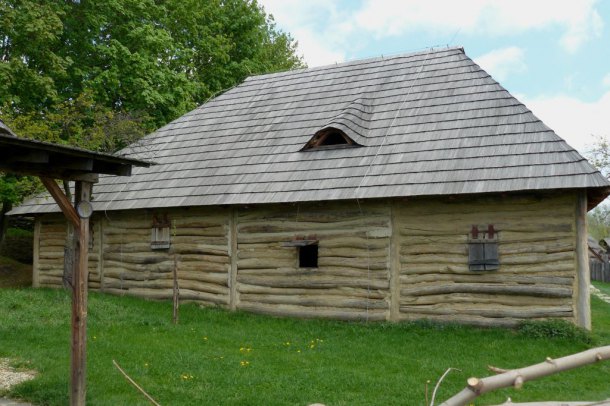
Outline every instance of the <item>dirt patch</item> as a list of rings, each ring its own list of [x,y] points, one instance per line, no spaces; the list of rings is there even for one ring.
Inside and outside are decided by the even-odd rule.
[[[5,257],[0,257],[0,288],[8,288],[27,287],[32,285],[32,266],[27,264],[23,264]]]
[[[36,372],[31,370],[17,370],[9,366],[9,359],[0,358],[0,391],[4,391],[9,389],[13,386],[32,379],[36,376]]]

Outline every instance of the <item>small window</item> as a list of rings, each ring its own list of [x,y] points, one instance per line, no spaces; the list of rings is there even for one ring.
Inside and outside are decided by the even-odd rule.
[[[318,244],[313,244],[309,245],[302,246],[298,248],[299,252],[299,268],[318,268]]]
[[[151,230],[151,249],[155,250],[158,249],[166,249],[170,248],[170,227],[171,225],[169,220],[167,214],[163,216],[153,215],[153,224]]]
[[[332,127],[328,127],[317,132],[303,148],[302,150],[327,149],[349,147],[354,147],[359,146],[355,142],[342,131]]]
[[[487,271],[499,269],[498,240],[498,234],[493,225],[488,225],[486,229],[485,228],[479,229],[479,226],[473,225],[468,239],[469,255],[469,269],[472,271]]]

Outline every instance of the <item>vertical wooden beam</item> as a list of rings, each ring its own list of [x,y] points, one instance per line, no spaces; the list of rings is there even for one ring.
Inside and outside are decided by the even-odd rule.
[[[81,218],[75,232],[77,239],[75,261],[75,268],[73,276],[72,321],[72,345],[71,368],[71,391],[70,402],[71,406],[85,406],[86,392],[86,334],[87,312],[88,264],[89,229],[89,218]],[[92,182],[77,181],[75,187],[75,204],[84,201],[90,201]]]
[[[588,250],[588,236],[586,220],[587,206],[587,197],[586,190],[578,192],[577,197],[575,218],[576,218],[576,288],[575,296],[576,314],[576,322],[579,326],[589,330],[591,329],[590,296],[590,280]]]
[[[390,240],[389,259],[390,297],[389,320],[394,321],[399,321],[400,317],[400,240],[399,229],[397,219],[397,215],[398,207],[396,202],[392,202],[390,206]]]
[[[237,274],[238,270],[237,265],[237,251],[238,249],[237,234],[238,211],[237,207],[232,207],[229,216],[229,247],[230,265],[228,282],[229,284],[229,307],[232,311],[236,309],[239,301],[238,295],[239,293],[237,287]]]
[[[98,258],[97,267],[98,274],[100,281],[100,289],[99,287],[100,292],[104,292],[104,265],[103,267],[104,259],[103,255],[104,245],[104,227],[103,223],[105,222],[105,218],[101,216],[97,224],[98,224],[97,243]]]
[[[42,221],[40,217],[36,217],[34,226],[33,245],[33,256],[32,279],[32,287],[36,288],[40,287],[40,278],[39,280],[40,272],[39,266],[40,252],[40,237]]]

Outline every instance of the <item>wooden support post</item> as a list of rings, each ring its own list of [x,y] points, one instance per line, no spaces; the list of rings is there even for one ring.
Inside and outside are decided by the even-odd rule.
[[[39,265],[40,255],[40,238],[41,226],[42,221],[39,216],[35,221],[34,227],[33,240],[33,255],[32,278],[32,287],[36,288],[40,287],[39,277],[40,273]]]
[[[179,317],[178,310],[179,312],[179,290],[177,270],[178,270],[178,263],[177,254],[174,253],[173,281],[173,324],[177,324]]]
[[[75,227],[79,227],[80,220],[76,211],[64,193],[61,189],[53,179],[44,177],[40,177],[41,181],[46,188],[52,196],[66,217]]]
[[[390,208],[390,227],[391,231],[390,242],[389,274],[390,282],[390,287],[389,320],[394,321],[398,321],[400,317],[400,234],[399,236],[400,231],[397,222],[397,203],[393,203]]]
[[[97,245],[97,250],[98,256],[97,269],[100,282],[99,288],[100,292],[104,292],[104,258],[103,254],[104,250],[104,223],[105,219],[102,217],[100,217],[98,222],[97,235],[97,241],[96,239]]]
[[[89,223],[89,218],[79,218],[79,225],[75,227],[77,240],[75,260],[76,265],[73,276],[72,319],[71,387],[70,406],[85,406],[86,392],[86,340],[88,269]],[[76,181],[75,205],[83,201],[90,201],[92,186],[91,182]]]
[[[576,276],[575,309],[576,322],[578,326],[591,330],[590,298],[590,280],[588,250],[588,236],[586,220],[587,206],[587,195],[585,190],[578,192],[576,206]]]
[[[237,208],[232,208],[229,217],[229,248],[230,264],[228,286],[229,284],[229,307],[232,311],[236,309],[239,301],[238,296],[239,293],[237,287],[237,274],[238,270],[237,265],[237,251],[238,247],[237,238],[237,223],[238,215]]]

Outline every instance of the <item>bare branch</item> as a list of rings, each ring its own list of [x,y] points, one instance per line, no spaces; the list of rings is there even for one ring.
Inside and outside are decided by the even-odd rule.
[[[112,360],[113,364],[125,378],[149,400],[151,404],[155,405],[156,406],[162,406],[154,400],[148,393],[144,391],[144,389],[139,386],[132,378],[128,376],[115,360]]]
[[[592,349],[560,358],[556,359],[547,358],[544,362],[519,369],[510,370],[501,374],[480,379],[475,377],[467,379],[467,387],[460,392],[444,402],[441,406],[462,406],[467,404],[476,398],[481,395],[498,389],[510,387],[520,388],[526,382],[564,371],[580,367],[600,361],[610,359],[610,346],[606,346]]]
[[[496,367],[494,366],[488,365],[487,369],[490,371],[495,373],[498,374],[504,373],[509,371],[509,370],[501,368]]]
[[[448,374],[450,372],[453,370],[460,371],[461,373],[461,370],[454,368],[448,368],[438,381],[433,391],[430,406],[434,406],[434,403],[437,391],[440,386],[440,385],[444,379]]]

